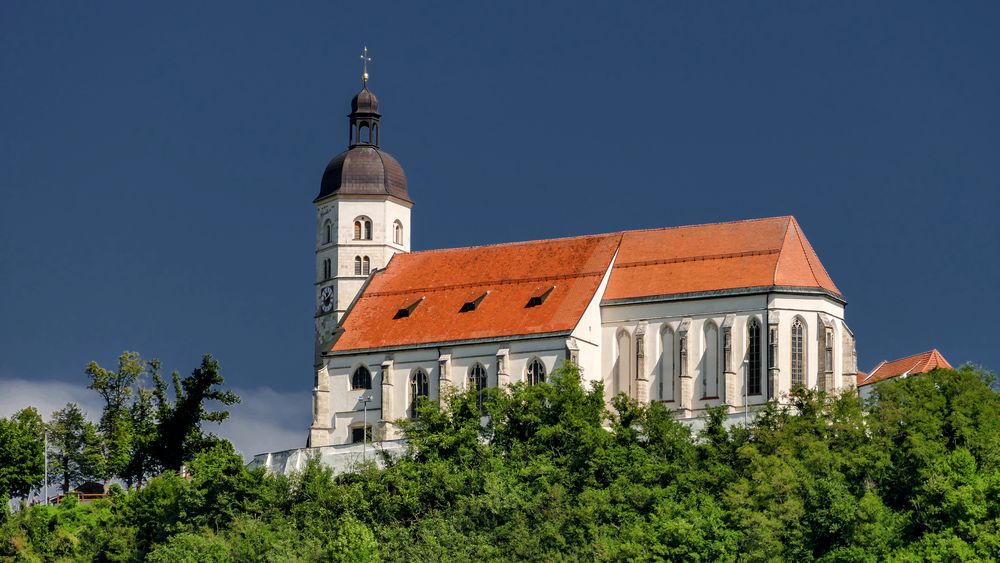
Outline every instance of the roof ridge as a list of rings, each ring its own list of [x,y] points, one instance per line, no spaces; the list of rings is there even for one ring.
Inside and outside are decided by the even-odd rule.
[[[541,239],[535,239],[523,241],[512,241],[469,246],[429,249],[407,252],[406,255],[427,254],[443,252],[457,251],[521,245],[537,244],[551,242],[593,238],[609,238],[615,236],[620,236],[624,232],[614,232],[610,233],[606,233],[579,235]]]
[[[790,215],[786,215],[716,222],[640,229],[616,231],[559,237],[502,242],[489,244],[412,251],[406,254],[419,254],[457,250],[464,250],[526,244],[589,238],[620,236],[631,233],[637,233],[672,230],[678,229],[759,222],[781,219],[795,219]]]
[[[637,229],[622,231],[623,234],[628,233],[634,233],[660,231],[671,230],[685,228],[704,227],[725,225],[769,221],[781,219],[790,219],[794,217],[790,215],[785,215],[781,216],[774,216],[735,220],[704,223],[663,227],[658,227],[643,229]]]
[[[822,285],[817,276],[805,247],[807,243],[804,236],[796,221],[793,217],[789,222],[790,227],[794,229],[794,230],[799,242],[799,248],[801,251],[809,269],[814,281],[818,285]]]
[[[781,263],[781,258],[784,251],[789,234],[789,227],[792,221],[786,221],[785,230],[782,236],[782,239],[778,254],[778,258],[775,262],[772,274],[772,284],[777,285],[777,277],[779,266]]]

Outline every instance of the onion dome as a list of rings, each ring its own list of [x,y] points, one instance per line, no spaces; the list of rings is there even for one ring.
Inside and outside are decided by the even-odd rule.
[[[352,114],[363,113],[378,113],[378,99],[366,86],[352,98],[351,104]]]

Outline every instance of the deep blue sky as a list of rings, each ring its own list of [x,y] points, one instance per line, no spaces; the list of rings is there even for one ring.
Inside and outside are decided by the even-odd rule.
[[[358,51],[367,43],[373,57],[371,85],[384,111],[382,143],[405,167],[414,201],[413,247],[421,249],[794,214],[849,302],[846,318],[858,336],[861,368],[870,369],[877,361],[937,347],[954,363],[973,361],[998,369],[1000,211],[1000,4],[992,3],[792,2],[685,3],[367,3],[78,3],[2,2],[0,13],[0,391],[6,378],[84,382],[82,368],[91,358],[108,364],[125,348],[163,359],[167,368],[189,372],[205,351],[220,357],[229,384],[309,392],[311,375],[314,217],[312,204],[326,161],[345,148],[347,103],[359,86]]]

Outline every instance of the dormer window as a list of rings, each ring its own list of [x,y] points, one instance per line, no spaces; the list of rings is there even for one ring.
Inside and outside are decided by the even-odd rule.
[[[489,291],[486,291],[473,298],[466,301],[463,305],[459,311],[463,313],[468,312],[475,311],[481,303],[489,293]]]
[[[424,296],[415,301],[399,309],[395,315],[393,319],[398,319],[410,317],[419,304],[424,300]]]
[[[542,305],[553,291],[557,287],[553,285],[547,288],[541,289],[537,289],[529,299],[528,303],[526,304],[526,308],[536,307]]]

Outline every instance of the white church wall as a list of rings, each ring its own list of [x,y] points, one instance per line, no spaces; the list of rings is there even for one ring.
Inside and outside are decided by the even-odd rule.
[[[603,337],[602,318],[603,313],[601,303],[617,257],[617,251],[609,264],[595,293],[592,297],[578,323],[571,335],[578,350],[578,362],[583,379],[588,382],[601,381],[603,377],[602,362],[601,345]]]
[[[326,442],[314,440],[314,446],[349,443],[351,438],[351,428],[364,424],[364,404],[359,400],[366,391],[372,397],[367,410],[367,421],[370,426],[380,420],[392,421],[409,416],[408,410],[412,395],[410,379],[415,370],[422,369],[428,374],[429,397],[435,401],[441,396],[439,359],[443,354],[450,357],[449,368],[452,385],[459,391],[469,390],[469,373],[477,363],[483,365],[487,372],[487,386],[494,387],[498,386],[497,355],[501,350],[508,350],[507,363],[508,384],[524,380],[528,364],[535,358],[544,364],[547,377],[566,357],[566,336],[545,338],[498,340],[493,342],[439,347],[416,348],[354,355],[338,355],[327,358],[319,372],[318,386],[326,394],[329,405],[325,420],[316,419],[313,426],[331,426]],[[356,368],[361,365],[367,367],[372,375],[372,390],[351,389],[351,378]],[[392,385],[383,385],[383,363],[392,361],[389,375]],[[392,407],[392,412],[382,413],[383,392],[392,392],[388,402]],[[398,436],[391,431],[385,437],[393,438]]]
[[[771,316],[777,315],[779,320],[779,337],[778,362],[780,373],[778,395],[787,394],[791,389],[791,339],[793,323],[797,317],[804,323],[806,330],[804,338],[805,358],[805,375],[807,388],[819,389],[823,377],[821,355],[826,353],[822,342],[825,326],[819,316],[824,315],[831,322],[833,330],[833,388],[829,391],[838,391],[844,388],[843,379],[844,368],[842,344],[844,305],[824,296],[773,294],[769,303]]]
[[[610,398],[616,388],[616,363],[619,359],[619,334],[628,334],[629,369],[633,380],[638,380],[635,365],[636,331],[641,324],[645,332],[644,372],[648,387],[645,395],[651,400],[661,400],[684,416],[698,416],[709,407],[729,404],[733,409],[741,409],[745,402],[752,406],[765,404],[770,399],[768,362],[768,323],[778,322],[777,384],[772,394],[778,398],[791,390],[791,325],[798,315],[806,325],[805,352],[807,386],[815,388],[820,384],[818,357],[825,352],[819,337],[825,329],[820,318],[821,314],[831,322],[833,331],[833,352],[834,390],[843,388],[843,305],[825,296],[772,294],[762,294],[686,300],[606,305],[602,307],[601,372]],[[747,397],[748,353],[748,322],[756,317],[761,327],[762,393]],[[735,380],[727,393],[723,324],[727,315],[733,315],[731,327],[731,361]],[[687,319],[687,362],[685,368],[691,378],[684,382],[680,376],[680,329]],[[717,347],[717,363],[707,359],[706,325],[714,322]],[[635,385],[622,380],[617,387],[637,395]],[[664,355],[664,347],[672,344],[675,349]],[[666,342],[662,337],[666,328],[670,336]]]
[[[706,408],[725,404],[742,404],[743,389],[742,376],[737,390],[738,400],[734,403],[725,396],[725,377],[722,326],[727,314],[735,314],[735,321],[732,330],[732,353],[738,374],[742,375],[746,344],[745,332],[748,313],[754,313],[761,319],[767,303],[765,295],[740,295],[701,299],[602,305],[602,349],[601,370],[609,398],[614,394],[618,348],[618,333],[624,329],[631,337],[630,356],[635,354],[635,333],[640,324],[644,324],[645,355],[644,370],[647,381],[646,395],[651,400],[664,400],[666,405],[685,416],[698,414]],[[718,344],[717,383],[714,392],[708,398],[703,393],[706,374],[704,369],[705,327],[710,320],[718,330]],[[681,324],[685,319],[689,320],[687,328],[687,360],[685,372],[691,376],[685,383],[680,376],[681,364],[679,344]],[[674,349],[670,358],[663,357],[664,343],[661,335],[666,328],[673,334]],[[751,404],[766,402],[766,395],[749,398]],[[664,369],[666,360],[670,360],[671,370]],[[623,380],[617,388],[629,388]],[[634,363],[628,367],[635,373]]]

